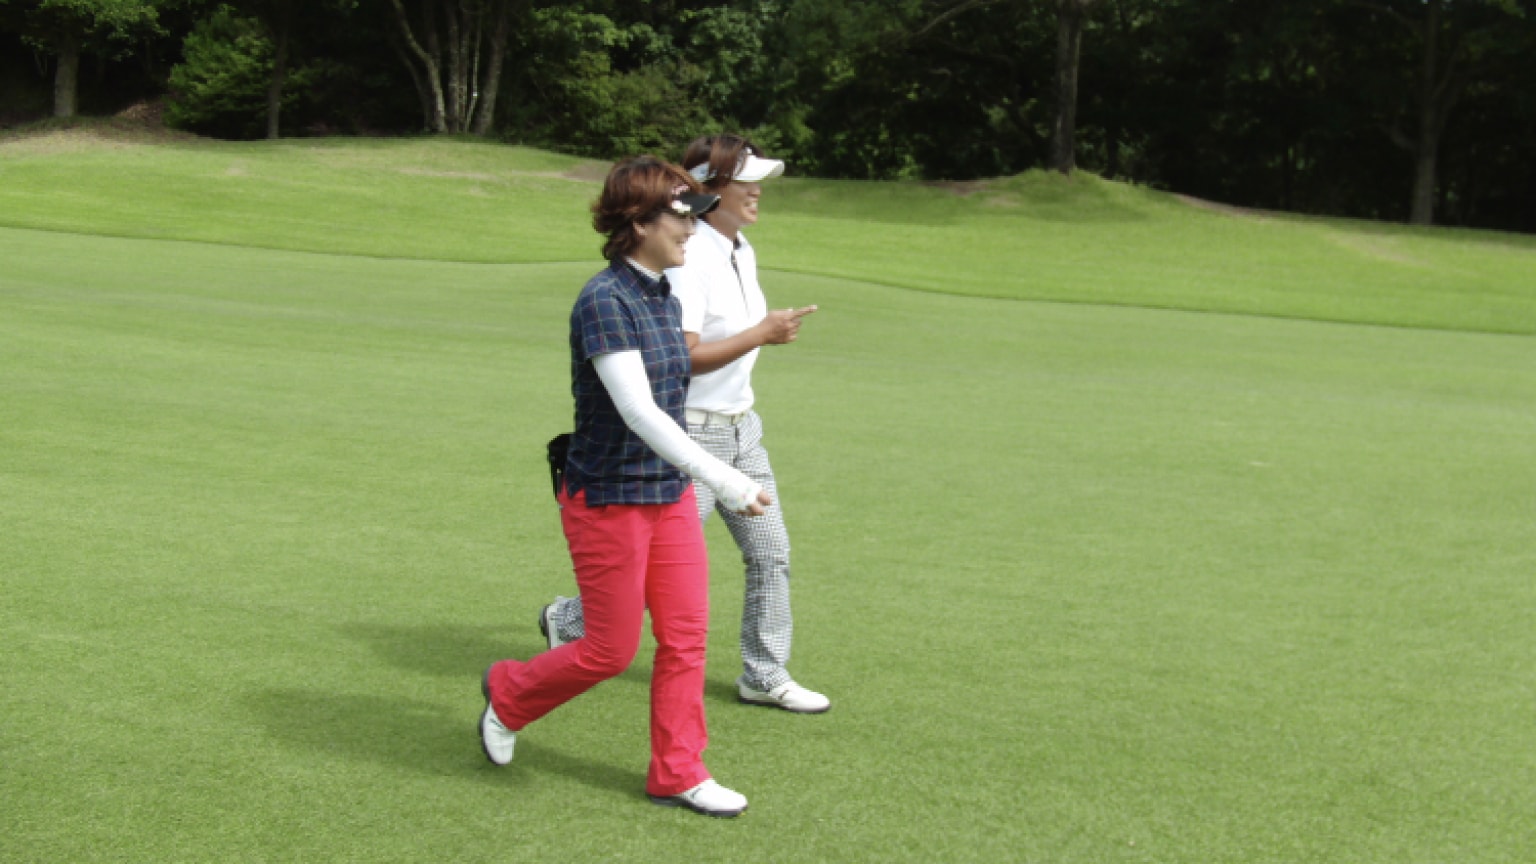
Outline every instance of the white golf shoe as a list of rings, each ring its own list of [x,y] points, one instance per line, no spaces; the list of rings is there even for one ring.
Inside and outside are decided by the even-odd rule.
[[[747,686],[743,678],[738,678],[737,682],[740,702],[747,704],[775,707],[795,713],[810,714],[824,713],[831,708],[830,700],[825,695],[805,688],[792,680],[764,692],[753,689]]]
[[[489,687],[490,666],[482,677],[482,693],[486,701],[486,706],[478,725],[483,751],[490,762],[499,766],[504,766],[512,762],[516,740],[516,733],[505,726],[496,714],[492,705]]]
[[[673,796],[649,796],[653,802],[661,806],[684,807],[705,815],[721,818],[733,818],[744,812],[748,805],[747,799],[739,793],[721,786],[712,778],[684,792]]]

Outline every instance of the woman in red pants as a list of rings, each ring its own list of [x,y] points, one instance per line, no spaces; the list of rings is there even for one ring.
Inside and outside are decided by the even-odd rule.
[[[657,645],[651,684],[651,752],[646,791],[657,804],[686,807],[706,815],[732,817],[747,809],[745,797],[713,781],[701,758],[707,742],[703,692],[708,616],[708,562],[691,479],[701,482],[733,510],[759,515],[773,500],[758,484],[706,452],[687,435],[683,403],[690,377],[689,353],[680,324],[680,309],[663,272],[680,264],[698,218],[718,204],[718,196],[702,194],[697,182],[679,168],[648,156],[615,164],[593,209],[595,229],[606,237],[603,251],[610,264],[585,285],[572,310],[570,338],[576,421],[559,496],[562,521],[585,606],[586,636],[527,660],[503,660],[486,669],[482,687],[487,703],[479,727],[488,760],[502,766],[512,760],[517,732],[574,697],[627,668],[638,650],[645,611],[649,609]]]

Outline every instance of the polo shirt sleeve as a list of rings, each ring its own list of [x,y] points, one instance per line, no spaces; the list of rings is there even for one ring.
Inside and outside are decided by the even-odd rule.
[[[640,349],[639,329],[631,309],[610,290],[600,289],[582,293],[573,309],[572,316],[573,329],[579,334],[579,342],[583,358],[590,359],[600,355]]]

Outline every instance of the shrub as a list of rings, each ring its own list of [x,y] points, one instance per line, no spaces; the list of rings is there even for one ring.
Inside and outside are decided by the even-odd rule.
[[[184,61],[172,69],[169,80],[171,95],[166,115],[168,125],[220,138],[245,139],[264,137],[266,130],[267,93],[274,65],[274,46],[258,19],[237,16],[228,6],[221,6],[197,25],[184,42]],[[321,73],[318,65],[291,65],[285,78],[282,106],[284,116],[303,103]]]

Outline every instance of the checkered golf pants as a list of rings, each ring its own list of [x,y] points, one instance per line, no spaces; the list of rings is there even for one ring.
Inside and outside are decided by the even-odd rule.
[[[761,516],[751,517],[734,513],[717,506],[712,491],[702,484],[695,484],[701,521],[717,509],[742,553],[745,566],[745,583],[740,645],[746,686],[765,692],[792,679],[786,669],[789,660],[793,625],[790,608],[789,573],[790,546],[775,481],[766,451],[762,445],[763,428],[760,416],[750,411],[736,424],[689,425],[689,434],[703,449],[757,481],[775,501]],[[561,639],[569,642],[584,635],[580,597],[558,599],[550,617]]]

